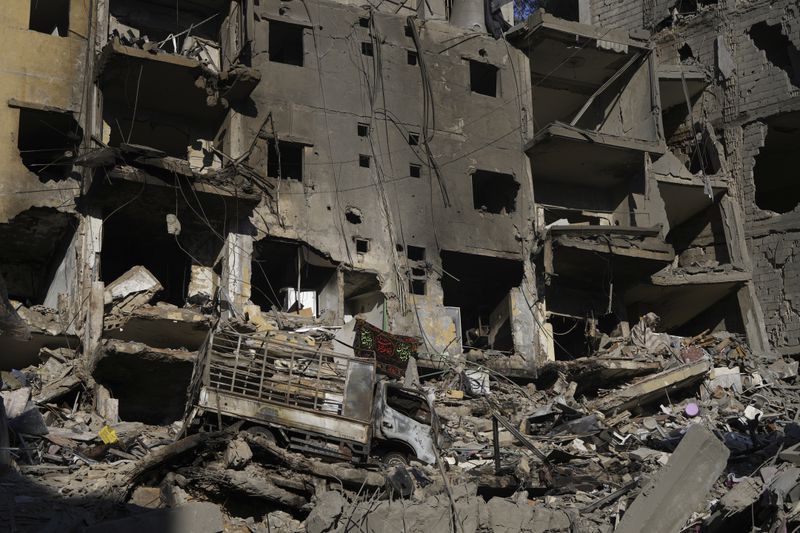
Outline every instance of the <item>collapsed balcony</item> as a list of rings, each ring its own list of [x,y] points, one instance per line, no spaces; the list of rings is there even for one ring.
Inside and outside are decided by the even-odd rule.
[[[555,359],[571,359],[588,355],[595,351],[603,335],[619,334],[633,320],[652,311],[659,316],[661,330],[680,335],[694,335],[704,330],[745,333],[737,292],[750,280],[750,274],[732,259],[726,227],[723,199],[726,189],[721,182],[713,180],[713,200],[705,196],[705,185],[701,179],[692,175],[675,159],[674,166],[683,177],[654,174],[665,209],[665,227],[656,226],[651,228],[598,225],[592,221],[569,224],[554,224],[549,227],[542,256],[546,287],[546,305],[553,334],[552,350]]]
[[[222,196],[226,202],[249,204],[254,207],[260,200],[259,190],[268,194],[273,186],[265,180],[264,176],[250,167],[223,159],[213,145],[203,146],[192,152],[188,161],[180,158],[171,156],[158,149],[146,146],[123,143],[117,148],[107,146],[91,150],[75,159],[75,165],[99,170],[107,183],[127,181],[145,186],[176,188],[179,184],[198,193]]]
[[[636,140],[584,130],[562,123],[553,123],[541,130],[524,148],[534,162],[534,174],[537,182],[557,182],[561,184],[596,188],[600,189],[626,182],[642,171],[645,153],[663,153],[664,147],[659,143]]]
[[[187,148],[201,139],[213,139],[231,103],[246,99],[260,79],[259,71],[240,66],[220,74],[209,69],[198,59],[167,53],[155,53],[123,45],[117,39],[107,45],[99,60],[99,83],[104,95],[105,136],[113,147],[125,142],[143,143],[154,146],[176,157],[187,158]]]
[[[74,329],[68,327],[69,320],[57,314],[56,309],[63,309],[65,303],[60,296],[68,291],[74,282],[73,278],[76,267],[76,259],[69,246],[74,237],[78,223],[74,215],[53,208],[35,207],[22,212],[6,223],[0,225],[0,241],[2,245],[0,256],[0,285],[4,285],[6,293],[24,331],[17,335],[0,335],[0,350],[4,355],[2,368],[21,368],[38,361],[38,354],[42,348],[58,348],[78,345]]]
[[[659,103],[655,101],[656,89],[653,85],[652,49],[644,42],[632,39],[624,32],[601,29],[588,25],[556,18],[540,9],[509,34],[509,38],[518,46],[529,51],[535,123],[545,127],[550,124],[560,122],[579,129],[656,143],[661,143],[658,124],[650,110]]]
[[[442,277],[443,304],[447,307],[457,309],[460,331],[457,332],[465,349],[487,349],[510,352],[514,350],[514,342],[512,330],[511,295],[512,289],[521,285],[523,273],[523,266],[521,261],[448,251],[442,251],[442,270],[447,273]]]
[[[651,169],[663,207],[666,225],[663,232],[666,242],[674,247],[676,257],[673,263],[651,276],[650,283],[639,287],[629,295],[629,303],[641,312],[654,311],[661,317],[661,327],[668,331],[687,332],[686,325],[702,321],[707,311],[715,307],[722,307],[731,331],[739,331],[738,304],[728,298],[750,280],[750,275],[731,253],[730,227],[735,225],[725,199],[728,190],[725,182],[715,177],[692,174],[670,151],[653,164]],[[723,300],[728,301],[728,305],[719,305]]]
[[[264,312],[292,314],[297,318],[329,325],[339,325],[351,321],[356,315],[368,313],[376,309],[382,309],[384,299],[379,278],[373,273],[343,267],[309,246],[301,242],[268,237],[254,243],[251,267],[250,300]]]
[[[154,114],[161,112],[187,117],[202,111],[210,121],[220,121],[230,103],[246,99],[260,80],[260,72],[240,65],[223,72],[210,68],[200,59],[164,52],[155,52],[124,45],[116,38],[104,48],[99,61],[100,67],[99,80],[107,102],[121,111],[130,103],[127,98],[134,98],[137,93],[142,112],[147,109]]]
[[[675,256],[673,249],[660,238],[661,227],[641,228],[616,226],[571,224],[550,226],[540,258],[546,289],[545,301],[551,327],[565,336],[570,332],[572,337],[558,339],[551,348],[556,359],[570,359],[591,353],[596,347],[591,344],[604,333],[609,333],[623,321],[627,320],[625,294],[639,284],[648,282],[649,276],[671,263]]]
[[[244,104],[260,79],[260,71],[249,67],[248,22],[253,18],[238,1],[197,2],[178,8],[165,2],[117,0],[110,4],[109,40],[98,58],[96,79],[103,96],[103,141],[112,146],[135,143],[151,146],[179,159],[191,159],[193,152],[207,146],[216,136],[230,107]]]
[[[658,119],[651,111],[660,104],[656,101],[657,88],[653,83],[652,51],[645,43],[631,39],[626,33],[602,30],[588,25],[556,18],[540,9],[509,34],[509,38],[518,46],[529,51],[534,115],[534,122],[540,126],[533,139],[526,144],[525,150],[534,162],[533,169],[535,182],[550,182],[598,188],[629,179],[642,171],[644,153],[663,153],[665,147]]]
[[[658,66],[659,91],[662,111],[666,112],[677,107],[682,107],[685,114],[687,104],[692,105],[709,84],[710,77],[703,69],[696,65],[689,65],[678,64],[674,65],[662,65]]]
[[[154,348],[180,348],[195,350],[200,346],[211,322],[210,312],[218,302],[231,300],[220,281],[226,256],[223,252],[228,233],[239,228],[256,203],[259,195],[218,194],[218,189],[191,182],[186,176],[175,173],[151,174],[152,169],[124,166],[111,168],[108,179],[96,180],[88,194],[95,209],[99,210],[103,220],[100,250],[100,278],[106,285],[106,312],[104,337],[142,342]]]

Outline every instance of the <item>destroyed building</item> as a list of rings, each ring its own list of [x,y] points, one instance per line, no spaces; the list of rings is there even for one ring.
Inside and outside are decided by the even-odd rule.
[[[7,133],[0,152],[0,367],[7,382],[22,368],[45,364],[61,376],[30,399],[42,404],[54,399],[87,402],[103,420],[166,426],[184,419],[193,371],[219,324],[232,321],[262,333],[318,335],[340,357],[353,356],[359,319],[386,332],[420,341],[414,362],[423,376],[436,376],[472,365],[496,379],[549,385],[553,371],[575,383],[571,395],[613,389],[623,380],[652,374],[671,386],[697,384],[718,369],[687,355],[679,366],[610,356],[638,325],[687,340],[684,347],[732,347],[771,361],[800,356],[800,190],[790,157],[800,142],[800,11],[795,0],[543,0],[532,3],[470,0],[360,3],[341,0],[22,0],[0,16],[5,67],[0,73],[0,122]],[[626,399],[589,402],[611,417],[631,408]],[[650,376],[631,395],[648,396]]]

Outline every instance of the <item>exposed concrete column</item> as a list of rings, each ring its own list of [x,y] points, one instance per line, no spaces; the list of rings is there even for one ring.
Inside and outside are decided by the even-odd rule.
[[[536,325],[535,307],[531,298],[532,292],[528,286],[527,280],[524,279],[521,286],[512,288],[509,295],[509,300],[511,312],[511,322],[514,351],[524,359],[526,368],[535,373],[537,365],[537,355],[539,351],[539,343],[538,336],[540,328]]]
[[[222,274],[220,281],[222,308],[222,318],[229,318],[233,315],[242,313],[245,302],[249,300],[251,292],[251,265],[253,249],[253,236],[236,233],[228,233],[223,248]]]
[[[556,360],[555,355],[555,347],[552,324],[547,321],[547,310],[545,301],[540,301],[534,304],[533,308],[537,331],[536,339],[538,343],[538,362],[542,365]]]
[[[77,263],[77,276],[79,290],[74,291],[71,304],[70,325],[66,332],[82,332],[83,353],[85,358],[89,359],[96,349],[102,335],[104,308],[104,284],[100,279],[100,256],[102,248],[103,221],[99,208],[90,207],[88,213],[82,218],[79,231],[80,235],[75,245],[79,245]]]
[[[591,0],[578,0],[578,22],[584,24],[592,24],[592,17]]]
[[[745,286],[739,289],[737,293],[737,297],[743,321],[748,344],[753,352],[760,353],[772,352],[772,349],[769,343],[762,310],[756,294],[754,285],[752,281],[748,281]]]
[[[763,312],[752,281],[749,281],[736,293],[748,343],[753,351],[762,353],[771,351],[767,334]],[[752,274],[752,264],[746,244],[745,233],[739,206],[727,193],[720,201],[720,208],[727,245],[731,261],[734,265],[742,267]]]
[[[512,289],[511,294],[512,322],[512,331],[515,351],[525,359],[527,368],[535,375],[538,367],[546,363],[554,353],[552,345],[552,328],[546,322],[545,303],[539,299],[536,288],[536,275],[534,265],[529,261],[525,261],[522,282],[520,287]],[[523,257],[530,257],[529,240],[523,247]]]
[[[752,270],[752,265],[746,245],[745,233],[739,206],[732,199],[729,193],[724,195],[720,202],[721,217],[726,238],[726,242],[731,261],[734,265],[742,267],[748,270]]]
[[[420,19],[425,20],[447,20],[446,4],[445,4],[444,0],[418,0],[417,7],[417,12]]]
[[[233,110],[229,111],[229,125],[228,134],[229,146],[228,148],[230,157],[237,158],[243,154],[248,144],[248,139],[245,138],[246,128],[245,120],[243,115]]]
[[[94,361],[102,337],[104,317],[104,283],[100,281],[95,281],[91,285],[85,307],[86,311],[83,334],[83,346],[82,355],[88,376],[94,367]]]
[[[109,424],[116,424],[119,420],[119,400],[112,398],[109,390],[101,384],[95,384],[94,391],[94,411]]]
[[[57,309],[64,319],[68,322],[71,315],[71,310],[75,307],[73,303],[79,292],[77,271],[78,273],[77,259],[80,249],[81,236],[77,231],[73,236],[54,274],[43,303],[47,307]]]

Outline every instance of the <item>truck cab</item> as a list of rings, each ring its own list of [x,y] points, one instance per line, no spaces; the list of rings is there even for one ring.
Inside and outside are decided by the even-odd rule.
[[[372,454],[377,455],[390,463],[407,462],[409,458],[414,457],[426,463],[435,463],[436,457],[433,427],[434,415],[426,398],[417,392],[386,380],[381,380],[376,383],[373,414],[373,437]]]

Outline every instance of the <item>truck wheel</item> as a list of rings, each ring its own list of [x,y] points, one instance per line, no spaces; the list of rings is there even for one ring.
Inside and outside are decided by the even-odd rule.
[[[388,466],[392,467],[397,466],[408,466],[409,462],[407,456],[401,452],[393,451],[389,451],[381,456],[381,462]]]
[[[266,440],[272,444],[276,444],[276,438],[273,432],[265,427],[259,426],[251,426],[245,430],[246,432],[262,437]]]

